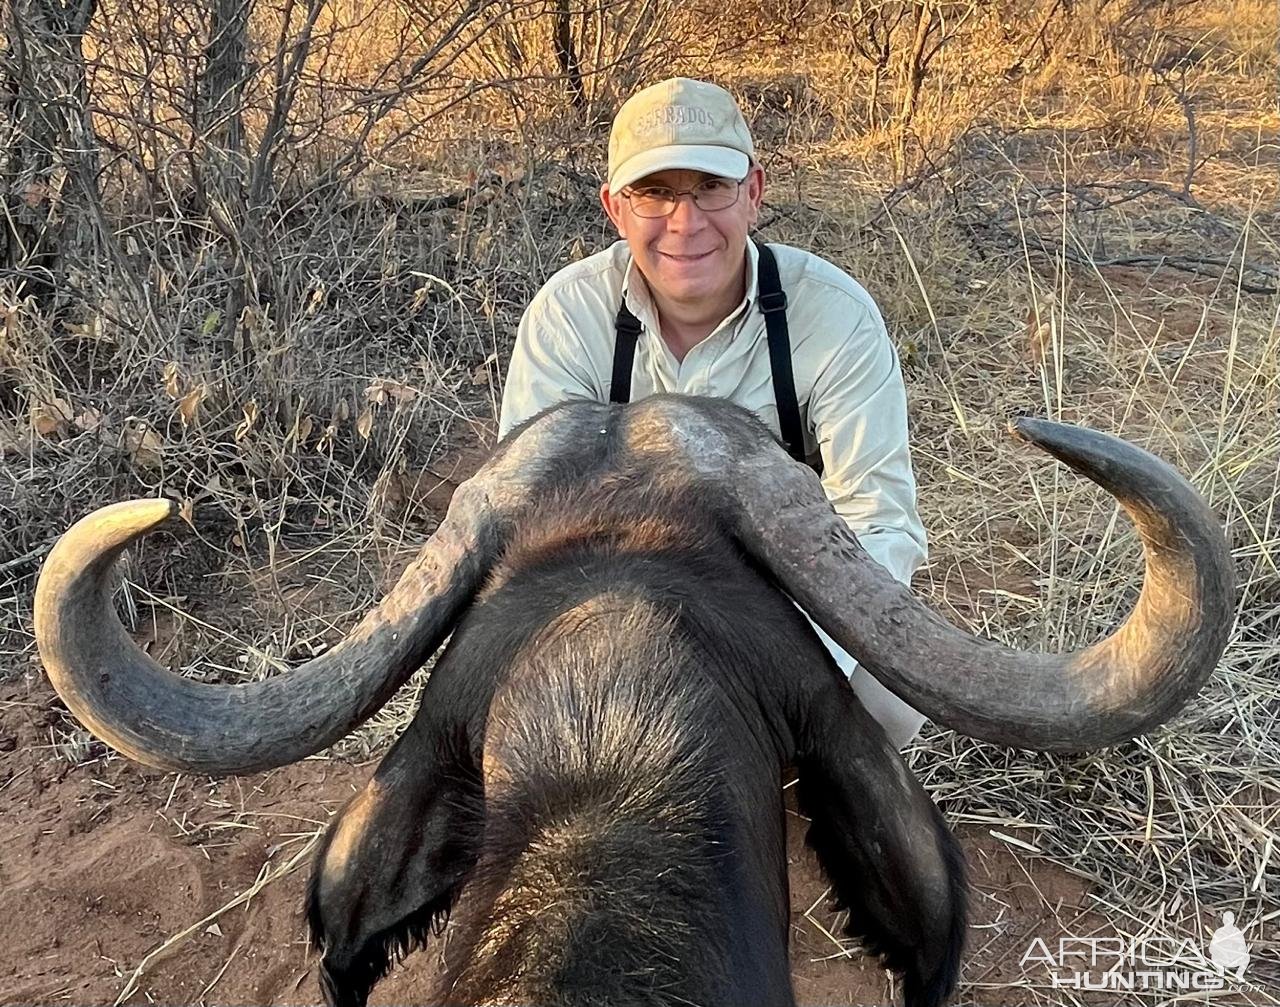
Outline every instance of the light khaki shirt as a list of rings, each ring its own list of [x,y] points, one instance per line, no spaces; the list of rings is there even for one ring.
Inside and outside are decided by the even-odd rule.
[[[771,243],[788,300],[787,314],[796,390],[808,454],[821,456],[825,494],[871,556],[905,583],[926,556],[925,534],[916,509],[915,485],[908,452],[905,390],[897,358],[875,302],[857,282],[825,259],[793,247]],[[609,402],[615,340],[615,319],[622,297],[643,327],[633,361],[631,401],[663,391],[725,398],[754,412],[777,435],[780,431],[763,315],[756,305],[758,251],[749,241],[750,279],[743,302],[679,363],[661,338],[656,308],[623,240],[558,272],[537,293],[521,320],[503,394],[500,436],[555,403],[576,399]]]

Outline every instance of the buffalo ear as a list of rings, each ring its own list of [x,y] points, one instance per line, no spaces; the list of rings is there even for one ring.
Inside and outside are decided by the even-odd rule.
[[[322,952],[320,981],[328,1007],[364,1007],[370,990],[395,961],[423,945],[430,931],[440,932],[478,850],[483,804],[481,780],[473,770],[461,730],[437,725],[422,710],[389,752],[370,781],[330,825],[318,853],[306,901],[306,912],[312,940]]]
[[[812,821],[806,837],[833,887],[836,904],[850,914],[846,934],[859,939],[903,977],[906,1007],[938,1007],[951,995],[957,979],[966,930],[967,890],[962,853],[938,810],[846,682],[832,678],[832,685],[810,696],[794,725],[800,810]]]

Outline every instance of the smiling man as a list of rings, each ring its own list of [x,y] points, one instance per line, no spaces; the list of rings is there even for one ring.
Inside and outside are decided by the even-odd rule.
[[[872,556],[905,583],[925,557],[925,535],[918,516],[908,447],[905,392],[897,358],[873,298],[845,272],[812,253],[783,245],[760,245],[748,237],[762,204],[765,182],[745,120],[729,92],[708,82],[675,77],[637,92],[617,112],[609,140],[609,177],[601,189],[602,206],[623,240],[556,273],[534,298],[521,320],[504,390],[500,435],[553,404],[572,399],[624,402],[663,392],[722,397],[750,409],[775,432],[795,457],[820,470],[827,497]],[[914,737],[925,719],[878,683],[823,633],[823,638],[864,703],[899,748]]]

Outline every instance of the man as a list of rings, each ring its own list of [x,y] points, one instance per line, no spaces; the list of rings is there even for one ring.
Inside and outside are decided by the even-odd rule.
[[[898,362],[877,307],[865,290],[837,267],[808,252],[780,245],[759,247],[747,237],[761,206],[765,182],[747,125],[730,93],[711,83],[677,77],[644,89],[625,102],[611,126],[608,181],[601,187],[601,204],[623,240],[556,273],[536,295],[521,320],[505,386],[500,423],[501,435],[553,404],[570,399],[628,402],[659,391],[723,397],[750,409],[787,442],[794,455],[821,465],[826,496],[872,556],[905,583],[925,556],[925,535],[915,508],[915,487],[908,454],[905,393]],[[821,635],[865,705],[899,748],[909,742],[926,719],[879,684],[829,637]]]

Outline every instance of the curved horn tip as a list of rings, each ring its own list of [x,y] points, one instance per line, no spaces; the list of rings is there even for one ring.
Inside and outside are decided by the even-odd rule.
[[[1012,416],[1007,422],[1007,428],[1010,433],[1021,440],[1040,447],[1044,440],[1053,428],[1061,427],[1063,425],[1035,416],[1023,414]]]
[[[134,537],[153,529],[179,512],[178,502],[165,498],[147,498],[119,502],[99,508],[77,522],[77,525],[93,525],[103,534],[113,539]]]
[[[1013,417],[1009,422],[1010,431],[1019,439],[1036,447],[1084,474],[1090,474],[1104,458],[1123,459],[1127,465],[1141,464],[1150,459],[1162,465],[1166,464],[1148,452],[1117,436],[1083,426],[1027,415]]]
[[[146,498],[119,502],[99,508],[77,521],[62,537],[56,545],[45,565],[50,567],[52,559],[74,553],[78,554],[85,548],[96,554],[125,545],[160,525],[178,513],[179,508],[177,502],[164,498]]]

